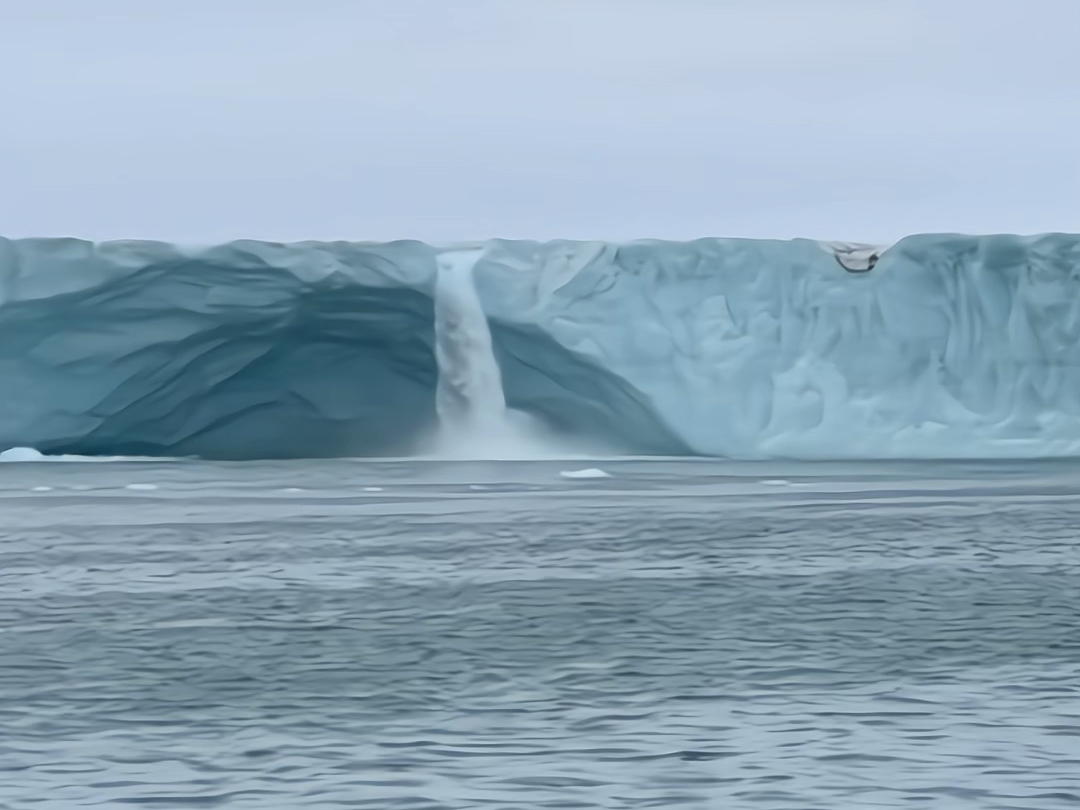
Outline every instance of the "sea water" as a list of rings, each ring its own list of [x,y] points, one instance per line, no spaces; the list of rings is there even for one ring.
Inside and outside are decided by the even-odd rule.
[[[596,459],[558,462],[347,461],[220,464],[194,461],[0,464],[0,806],[8,810],[71,810],[78,807],[353,808],[756,808],[774,810],[897,808],[1072,808],[1080,804],[1080,474],[1072,462],[820,465],[740,464],[699,460]]]

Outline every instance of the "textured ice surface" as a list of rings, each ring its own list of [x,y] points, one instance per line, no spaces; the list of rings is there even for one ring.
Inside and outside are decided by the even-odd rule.
[[[1080,236],[1029,237],[912,236],[885,250],[854,245],[713,239],[684,243],[479,242],[473,273],[509,407],[533,415],[558,432],[587,436],[634,453],[707,454],[741,457],[905,457],[1062,455],[1080,451]],[[197,249],[147,242],[91,243],[70,239],[0,241],[0,448],[31,446],[47,453],[200,455],[223,458],[410,453],[435,424],[437,379],[434,300],[440,250],[417,242],[272,244],[248,241]]]

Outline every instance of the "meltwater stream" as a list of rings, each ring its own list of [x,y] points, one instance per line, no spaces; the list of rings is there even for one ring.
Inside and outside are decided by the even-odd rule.
[[[439,257],[434,311],[435,315],[436,358],[439,372],[436,399],[439,429],[436,453],[444,457],[500,459],[531,458],[548,455],[553,448],[544,445],[539,427],[527,415],[507,408],[501,373],[493,350],[491,332],[474,283],[473,270],[482,253],[480,248],[448,251]]]
[[[479,249],[446,253],[439,259],[436,286],[435,311],[436,354],[439,371],[436,405],[440,421],[445,431],[454,434],[472,434],[505,429],[507,418],[500,371],[493,353],[490,330],[472,279],[473,268],[480,254]]]

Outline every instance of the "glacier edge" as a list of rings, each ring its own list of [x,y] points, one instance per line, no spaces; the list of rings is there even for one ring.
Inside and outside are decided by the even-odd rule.
[[[560,434],[598,439],[625,452],[758,458],[906,458],[1076,455],[1080,450],[1080,236],[1053,234],[1032,237],[935,235],[910,236],[887,249],[813,242],[704,239],[691,242],[481,242],[474,277],[502,376],[506,405],[535,415]],[[438,372],[433,335],[436,268],[441,249],[418,242],[276,244],[248,240],[201,248],[132,241],[96,244],[72,239],[0,240],[0,449],[28,445],[52,453],[178,455],[230,458],[404,454],[414,452],[433,426]]]

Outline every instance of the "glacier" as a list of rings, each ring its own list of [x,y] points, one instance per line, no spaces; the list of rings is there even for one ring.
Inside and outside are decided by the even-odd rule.
[[[74,239],[0,239],[0,450],[29,446],[47,454],[185,456],[225,459],[406,455],[424,452],[471,390],[485,409],[466,420],[478,442],[506,413],[526,415],[552,437],[629,454],[808,459],[1031,457],[1080,455],[1080,235],[972,236],[942,234],[910,236],[888,247],[791,240],[702,239],[690,242],[540,242],[495,240],[445,247],[413,241],[276,243],[242,240],[210,247],[140,241],[92,242]],[[471,288],[452,287],[473,310],[446,320],[446,271],[461,267],[465,255]],[[447,323],[472,325],[457,345]],[[459,351],[484,351],[491,362],[476,363]]]

